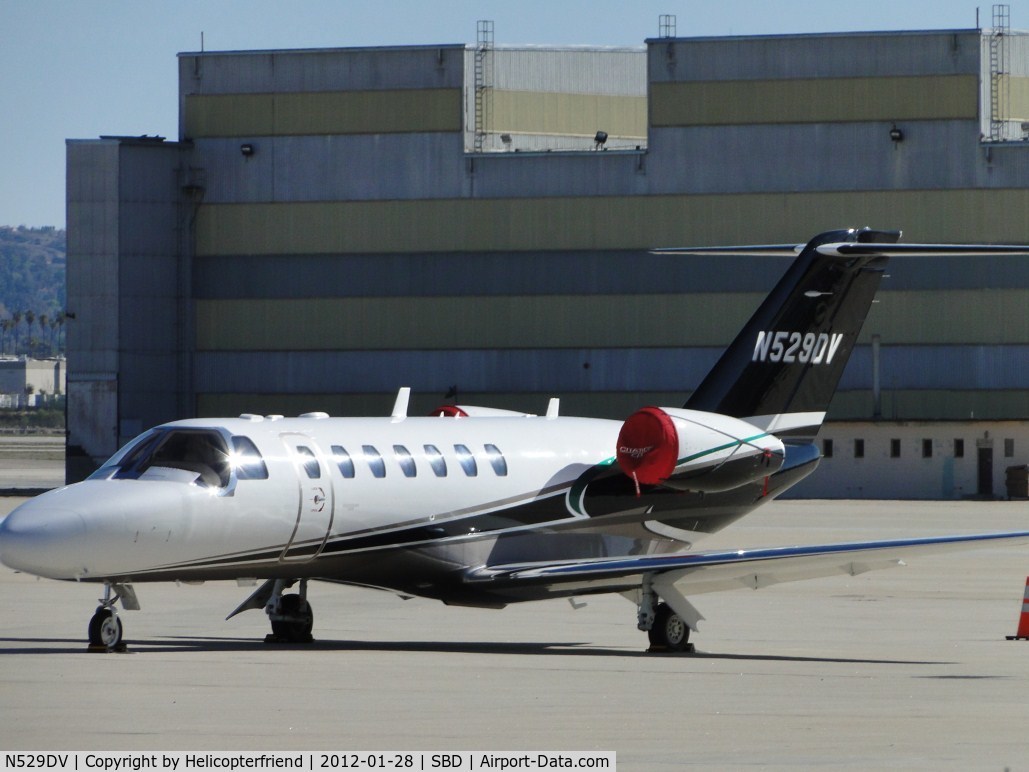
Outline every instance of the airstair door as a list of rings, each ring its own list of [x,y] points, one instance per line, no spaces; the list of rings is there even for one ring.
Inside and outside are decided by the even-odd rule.
[[[296,521],[293,533],[279,560],[286,562],[304,562],[312,560],[319,555],[324,547],[332,527],[334,512],[334,492],[329,468],[316,442],[309,436],[298,433],[282,433],[281,438],[292,461],[297,480],[297,489],[298,504]]]

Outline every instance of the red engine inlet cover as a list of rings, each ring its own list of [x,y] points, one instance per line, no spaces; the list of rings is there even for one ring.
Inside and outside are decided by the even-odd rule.
[[[456,405],[445,404],[439,407],[428,415],[432,417],[467,417],[468,413]]]
[[[656,484],[668,478],[676,466],[679,448],[678,433],[671,417],[658,407],[645,407],[629,417],[623,425],[618,436],[616,457],[622,471],[642,484]]]

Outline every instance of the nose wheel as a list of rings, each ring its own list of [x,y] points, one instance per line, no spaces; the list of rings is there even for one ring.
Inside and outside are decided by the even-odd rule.
[[[120,601],[124,610],[139,610],[139,602],[131,585],[122,583],[105,583],[104,596],[91,619],[88,626],[89,651],[124,651],[123,627],[115,609],[115,604]]]
[[[123,634],[123,628],[121,620],[116,613],[113,607],[106,607],[102,605],[97,608],[88,625],[88,639],[90,649],[114,650],[122,646]]]

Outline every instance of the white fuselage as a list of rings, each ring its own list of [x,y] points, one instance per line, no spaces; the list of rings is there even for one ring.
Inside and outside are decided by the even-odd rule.
[[[10,567],[57,579],[123,581],[291,576],[323,576],[353,582],[376,574],[374,561],[385,550],[437,549],[436,560],[464,567],[483,563],[498,536],[541,529],[558,529],[592,517],[584,496],[591,476],[599,472],[622,479],[613,462],[620,421],[511,414],[484,417],[276,418],[197,419],[164,425],[132,441],[88,480],[44,494],[20,507],[3,526],[0,557]],[[696,464],[717,465],[738,448],[715,449]],[[626,495],[615,511],[647,510],[634,496]],[[364,568],[351,576],[343,563],[356,561]],[[222,447],[204,462],[204,446]],[[725,445],[724,431],[712,440]],[[218,457],[228,460],[219,470]]]

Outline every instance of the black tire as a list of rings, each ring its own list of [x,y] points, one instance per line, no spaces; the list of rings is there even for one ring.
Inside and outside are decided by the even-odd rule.
[[[657,607],[655,611],[655,619],[652,627],[648,634],[650,643],[653,649],[674,652],[684,652],[690,650],[689,640],[690,628],[680,616],[667,604],[662,602]]]
[[[105,647],[109,649],[115,648],[121,644],[123,635],[123,627],[120,619],[111,608],[98,607],[88,625],[88,637],[90,646]]]
[[[310,604],[305,601],[297,594],[283,595],[280,601],[280,613],[289,619],[271,620],[272,634],[282,641],[299,642],[308,642],[312,640],[313,620],[313,611]]]

